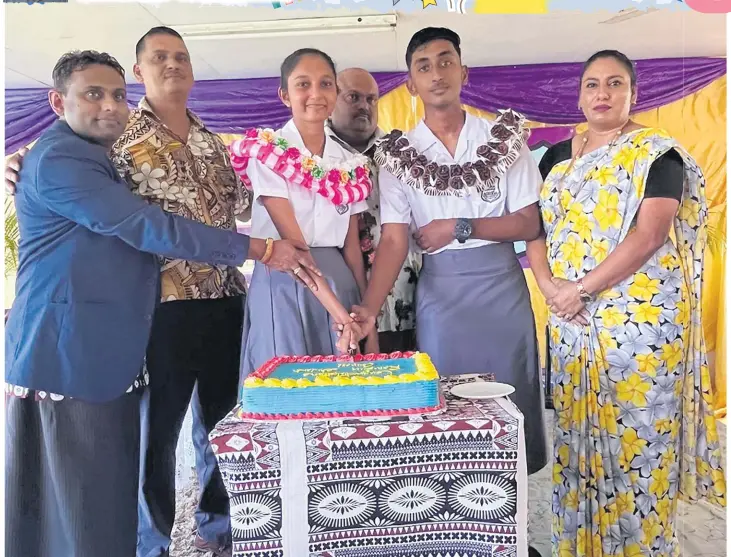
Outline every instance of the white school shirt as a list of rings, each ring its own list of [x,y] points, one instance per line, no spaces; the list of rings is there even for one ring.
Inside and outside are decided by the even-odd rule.
[[[273,171],[254,159],[250,159],[247,168],[247,173],[253,188],[254,199],[252,207],[251,228],[250,237],[264,239],[268,238],[280,239],[279,234],[260,197],[264,196],[288,199],[292,205],[297,222],[308,246],[313,247],[343,247],[348,230],[351,215],[359,214],[367,209],[367,201],[352,203],[344,214],[339,214],[335,205],[319,194],[300,186],[291,184]],[[331,138],[326,136],[323,157],[323,162],[335,165],[354,156]],[[293,121],[291,120],[277,133],[295,147],[308,156],[313,156],[305,147],[302,138]]]
[[[494,202],[484,202],[475,187],[464,187],[464,197],[449,195],[429,195],[401,181],[388,171],[382,168],[379,173],[379,182],[381,202],[381,223],[408,224],[413,232],[437,219],[498,217],[515,212],[539,201],[539,192],[542,180],[538,166],[532,157],[528,148],[524,145],[518,158],[500,179],[498,185],[500,195]],[[476,152],[478,147],[487,142],[493,122],[467,114],[464,125],[460,133],[454,158],[422,120],[417,127],[406,134],[411,146],[430,160],[440,164],[462,164],[479,160]],[[462,245],[456,240],[434,253],[438,253],[448,249],[466,249],[491,244],[496,242],[478,239],[469,239]]]

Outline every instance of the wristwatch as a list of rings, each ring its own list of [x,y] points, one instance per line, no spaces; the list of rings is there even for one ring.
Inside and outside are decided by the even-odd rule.
[[[583,302],[587,303],[593,301],[594,297],[587,292],[585,288],[583,283],[583,279],[579,279],[576,283],[580,298]]]
[[[472,233],[472,226],[469,220],[464,218],[458,218],[455,227],[454,234],[455,238],[460,244],[464,244],[470,237]]]

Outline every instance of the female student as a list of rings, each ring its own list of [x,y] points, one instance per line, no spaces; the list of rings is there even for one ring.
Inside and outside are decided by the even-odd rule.
[[[359,301],[367,285],[358,234],[357,215],[367,208],[366,201],[372,187],[366,158],[349,152],[325,135],[325,123],[334,108],[337,96],[335,64],[328,55],[315,49],[300,49],[286,58],[281,67],[280,99],[292,112],[292,119],[280,130],[252,130],[231,146],[232,164],[254,195],[251,236],[269,241],[284,238],[309,245],[309,254],[324,277],[315,277],[318,284],[317,292],[310,291],[293,276],[305,271],[300,266],[289,273],[272,271],[256,262],[247,303],[241,371],[245,377],[275,355],[332,355],[354,347],[362,335],[345,310]],[[338,336],[332,329],[334,323],[349,323],[349,332],[338,350]]]

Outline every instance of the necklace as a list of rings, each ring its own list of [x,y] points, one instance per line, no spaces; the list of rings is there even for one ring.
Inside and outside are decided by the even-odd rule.
[[[589,131],[587,130],[583,135],[580,147],[559,180],[558,186],[557,188],[559,195],[558,207],[562,215],[565,216],[565,211],[561,203],[561,195],[566,188],[565,183],[565,179],[573,169],[578,160],[582,157],[589,139]],[[622,135],[625,129],[629,123],[625,123],[620,129],[619,128],[607,145],[609,150],[613,147]],[[576,193],[578,193],[583,187],[587,180],[583,180],[580,185]]]

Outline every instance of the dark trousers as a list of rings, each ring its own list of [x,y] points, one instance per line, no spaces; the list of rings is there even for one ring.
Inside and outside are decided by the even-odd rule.
[[[156,557],[167,555],[175,516],[175,451],[182,424],[193,393],[197,389],[196,418],[208,434],[236,404],[238,396],[239,368],[244,305],[243,296],[212,300],[173,301],[161,304],[155,314],[147,356],[147,364],[150,380],[147,399],[143,402],[143,456],[139,502],[139,532],[137,550],[138,557]],[[210,464],[207,485],[203,485],[197,516],[218,517],[218,531],[214,533],[208,527],[206,540],[223,546],[230,543],[230,526],[228,497],[217,466]],[[204,452],[205,460],[211,460],[212,452],[206,439],[196,434],[196,452]]]
[[[415,329],[410,329],[412,330],[380,332],[379,335],[379,348],[381,353],[403,352],[414,351],[416,350],[416,340]]]
[[[36,401],[32,393],[28,398],[7,397],[6,417],[5,556],[10,557],[129,557],[134,555],[137,535],[137,493],[139,478],[140,416],[140,393],[128,393],[108,403],[96,404],[72,399]]]
[[[395,352],[407,352],[416,350],[416,338],[415,329],[403,331],[387,331],[378,333],[379,352],[389,354]],[[365,339],[360,342],[361,352],[365,353],[366,341]]]

